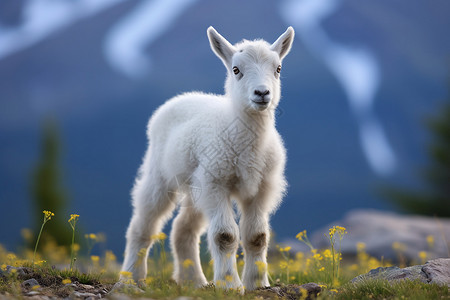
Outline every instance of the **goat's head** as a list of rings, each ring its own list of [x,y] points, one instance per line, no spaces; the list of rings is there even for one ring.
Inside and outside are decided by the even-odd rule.
[[[233,46],[212,27],[209,27],[207,32],[212,49],[215,53],[223,62],[228,71],[227,81],[225,87],[226,93],[230,95],[237,104],[245,109],[253,111],[263,111],[267,109],[274,109],[278,104],[280,97],[280,76],[282,60],[289,53],[294,37],[294,30],[290,26],[272,45],[262,40],[249,41],[245,40]]]

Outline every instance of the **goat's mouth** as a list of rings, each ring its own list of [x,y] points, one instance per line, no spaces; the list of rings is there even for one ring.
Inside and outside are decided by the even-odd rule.
[[[254,106],[256,109],[262,111],[260,110],[265,110],[269,105],[270,104],[270,100],[264,101],[265,100],[261,100],[257,99],[259,100],[250,100],[253,102]]]

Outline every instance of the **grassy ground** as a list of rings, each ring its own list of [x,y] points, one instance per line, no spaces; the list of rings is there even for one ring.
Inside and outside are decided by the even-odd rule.
[[[312,247],[305,231],[298,234],[296,238],[310,246],[310,251],[293,253],[290,247],[275,246],[269,257],[269,265],[257,265],[262,269],[268,269],[271,286],[279,286],[275,289],[262,289],[241,295],[236,291],[226,291],[213,285],[200,289],[187,285],[181,287],[170,279],[173,267],[170,256],[165,249],[166,236],[162,233],[154,237],[157,241],[148,260],[149,272],[143,292],[137,293],[131,285],[121,292],[131,296],[147,297],[155,299],[174,299],[181,296],[186,296],[198,299],[269,299],[281,296],[287,299],[306,299],[307,293],[299,286],[309,282],[314,282],[320,285],[322,289],[317,299],[450,299],[449,288],[419,282],[401,281],[394,284],[381,281],[369,281],[356,285],[349,283],[351,279],[372,269],[381,266],[390,266],[388,262],[381,261],[368,255],[365,250],[365,245],[361,243],[357,244],[358,254],[351,262],[342,258],[339,250],[341,241],[346,233],[346,229],[338,226],[329,229],[330,248],[318,250]],[[40,251],[36,253],[29,249],[24,249],[15,253],[9,252],[0,245],[0,300],[2,295],[20,298],[24,295],[43,295],[64,298],[76,292],[106,295],[118,280],[120,266],[114,254],[110,251],[106,251],[100,256],[90,255],[91,251],[102,238],[99,234],[87,234],[84,250],[75,244],[69,249],[58,246],[50,241],[40,247]],[[212,278],[212,262],[205,256],[203,268],[207,278]],[[243,253],[239,251],[237,255],[237,266],[240,273],[243,267]],[[36,279],[39,285],[35,286],[25,286],[23,282],[32,278]],[[423,263],[426,259],[426,252],[418,255],[417,263]],[[399,256],[404,248],[394,245],[399,251]],[[25,268],[15,269],[8,266]],[[190,268],[188,260],[185,265]],[[72,271],[69,267],[73,264]]]

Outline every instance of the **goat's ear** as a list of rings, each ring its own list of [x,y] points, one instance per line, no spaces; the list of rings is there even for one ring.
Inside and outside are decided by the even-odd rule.
[[[218,57],[222,59],[223,62],[227,68],[231,68],[232,57],[236,51],[235,47],[230,43],[222,36],[211,26],[210,26],[207,31],[208,36],[210,43],[211,48]]]
[[[291,48],[294,38],[295,33],[293,28],[291,26],[287,28],[287,29],[271,46],[271,50],[276,51],[279,55],[280,59],[283,59],[289,52]]]

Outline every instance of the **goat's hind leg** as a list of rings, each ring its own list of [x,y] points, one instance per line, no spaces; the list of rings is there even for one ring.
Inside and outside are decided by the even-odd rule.
[[[122,267],[122,271],[131,272],[134,280],[137,282],[143,281],[147,273],[147,260],[148,254],[153,243],[152,237],[161,231],[164,224],[170,217],[172,212],[176,205],[173,194],[169,193],[165,181],[153,171],[147,176],[142,176],[136,183],[133,189],[133,215],[126,233],[126,245],[124,262]],[[121,279],[124,279],[124,275],[121,275]]]
[[[171,241],[171,247],[173,252],[174,262],[174,271],[173,278],[179,284],[192,282],[195,286],[199,287],[207,284],[207,281],[203,273],[200,260],[200,252],[199,248],[200,236],[204,232],[206,221],[202,213],[193,207],[190,201],[184,201],[179,213],[175,219],[172,226]]]

